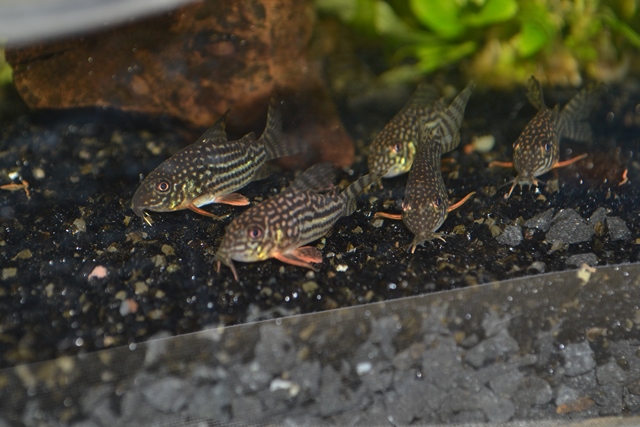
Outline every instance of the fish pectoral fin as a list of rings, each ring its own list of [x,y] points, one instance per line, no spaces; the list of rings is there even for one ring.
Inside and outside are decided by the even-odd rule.
[[[401,220],[402,218],[402,214],[393,214],[381,212],[378,212],[374,214],[374,218],[384,218],[396,220]]]
[[[553,169],[558,168],[564,167],[572,164],[587,157],[587,153],[580,155],[570,159],[560,162],[558,162],[552,167]]]
[[[460,207],[461,206],[473,196],[476,192],[475,191],[468,194],[462,199],[453,205],[449,206],[447,212],[450,212]]]
[[[218,220],[220,220],[228,216],[228,215],[221,217],[197,207],[193,202],[189,204],[186,207],[194,212],[199,214],[205,216]]]
[[[513,167],[513,162],[507,162],[495,161],[491,161],[488,166],[489,168],[496,167],[502,167],[509,168]]]
[[[252,181],[265,179],[266,178],[270,176],[272,172],[271,167],[268,167],[270,166],[266,164],[262,166],[255,172],[255,173],[252,178]]]
[[[229,194],[218,196],[214,199],[215,203],[227,204],[234,206],[245,206],[250,204],[250,201],[244,196],[238,193],[229,193]]]
[[[309,246],[305,246],[296,249],[290,252],[274,254],[274,257],[282,262],[310,269],[316,271],[316,268],[309,263],[322,263],[322,253],[317,248]]]

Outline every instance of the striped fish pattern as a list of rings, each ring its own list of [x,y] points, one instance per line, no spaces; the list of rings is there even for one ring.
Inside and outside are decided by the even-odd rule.
[[[475,192],[470,193],[454,205],[450,205],[441,170],[441,155],[456,148],[461,140],[459,132],[466,103],[475,85],[471,84],[455,99],[462,97],[461,103],[454,100],[449,110],[441,112],[435,127],[429,122],[422,122],[421,136],[416,157],[408,177],[401,214],[376,213],[375,217],[402,220],[415,237],[409,248],[411,252],[415,252],[416,247],[435,238],[444,239],[442,233],[436,233],[446,219],[449,213],[464,204]]]
[[[202,215],[218,218],[199,207],[212,203],[222,203],[237,206],[249,205],[249,199],[235,192],[253,180],[265,177],[262,168],[265,162],[278,157],[294,154],[292,147],[285,143],[281,131],[281,115],[276,102],[273,98],[270,103],[266,127],[262,135],[257,140],[252,132],[236,141],[227,141],[225,122],[228,111],[195,143],[181,150],[160,165],[147,176],[133,196],[132,205],[133,211],[151,225],[151,219],[146,211],[165,212],[189,209]]]
[[[470,85],[458,95],[447,109],[442,99],[438,99],[438,92],[432,85],[421,84],[405,106],[381,131],[372,142],[368,159],[369,172],[387,171],[383,178],[391,178],[409,172],[416,156],[417,144],[419,140],[421,124],[427,123],[431,126],[435,126],[444,112],[450,123],[457,124],[457,129],[459,129],[466,105],[474,86]],[[444,144],[457,146],[459,142],[459,132],[447,133],[447,138],[453,138]]]
[[[232,221],[227,228],[216,257],[219,269],[222,263],[232,269],[235,280],[239,280],[233,261],[252,262],[275,258],[286,263],[311,269],[315,269],[310,263],[322,263],[322,254],[317,248],[310,246],[302,246],[320,238],[328,232],[339,218],[352,214],[356,208],[356,196],[372,183],[380,178],[381,173],[365,175],[357,180],[340,193],[333,183],[334,176],[331,164],[325,163],[311,167],[303,173],[283,192],[245,211]]]
[[[551,109],[546,106],[544,101],[541,83],[532,75],[528,85],[528,98],[532,105],[540,110],[535,117],[529,122],[513,145],[514,151],[513,162],[491,162],[488,166],[515,167],[517,174],[505,199],[510,197],[516,185],[539,185],[537,177],[555,168],[567,166],[585,158],[588,154],[583,154],[567,160],[560,162],[560,142],[562,138],[568,138],[573,140],[587,142],[591,140],[592,135],[590,126],[587,120],[597,100],[597,95],[602,86],[590,86],[580,91],[561,111],[558,105]]]

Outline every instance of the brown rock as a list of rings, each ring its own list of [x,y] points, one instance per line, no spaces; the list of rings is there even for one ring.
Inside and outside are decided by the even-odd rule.
[[[352,164],[354,156],[353,142],[343,129],[334,106],[322,81],[318,65],[307,57],[307,50],[315,19],[311,1],[287,0],[242,0],[238,1],[209,1],[192,4],[154,18],[82,37],[35,46],[7,50],[6,56],[14,71],[14,81],[19,92],[30,108],[60,108],[102,106],[148,114],[168,114],[199,127],[209,127],[226,109],[232,109],[227,125],[241,133],[250,130],[262,131],[269,97],[274,93],[284,100],[285,108],[285,130],[312,147],[302,157],[307,161],[330,161],[343,166]],[[289,162],[289,166],[300,165],[299,160]],[[287,111],[295,113],[293,118],[287,115]]]

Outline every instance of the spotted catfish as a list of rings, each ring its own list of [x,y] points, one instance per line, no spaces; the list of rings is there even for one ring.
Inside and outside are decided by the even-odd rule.
[[[578,141],[589,141],[592,135],[590,126],[587,120],[590,113],[595,105],[601,86],[593,85],[581,90],[561,111],[558,105],[551,109],[545,105],[541,83],[532,75],[528,85],[528,98],[532,105],[540,110],[535,117],[529,122],[513,145],[514,151],[513,162],[491,162],[488,166],[515,167],[517,174],[509,191],[504,197],[509,198],[517,184],[539,185],[537,177],[553,169],[567,166],[585,158],[588,154],[583,154],[564,161],[559,161],[560,155],[560,142],[563,137]]]
[[[437,238],[444,240],[442,233],[436,233],[447,217],[448,213],[456,209],[466,202],[476,192],[472,192],[456,203],[450,206],[441,171],[441,153],[454,149],[459,143],[459,138],[451,137],[452,132],[459,132],[452,124],[444,117],[440,125],[433,127],[426,121],[421,132],[421,140],[416,157],[408,177],[401,214],[376,213],[375,217],[403,220],[407,228],[416,235],[410,246],[410,252],[415,252],[416,247],[427,241]]]
[[[283,192],[243,212],[229,224],[216,256],[219,270],[221,264],[230,267],[236,280],[239,280],[233,261],[252,262],[274,258],[289,264],[314,269],[311,263],[322,263],[322,253],[314,246],[302,246],[318,239],[327,233],[339,218],[352,214],[356,208],[356,196],[366,187],[380,178],[381,173],[367,175],[357,180],[340,193],[332,183],[334,176],[331,164],[325,163],[311,167],[301,175]]]
[[[421,123],[428,123],[435,127],[443,111],[449,117],[450,121],[456,124],[459,130],[466,105],[473,89],[473,84],[468,85],[453,101],[447,109],[442,100],[438,98],[437,90],[432,86],[422,83],[408,102],[403,108],[380,132],[372,142],[368,159],[369,172],[387,171],[383,178],[391,178],[408,172],[412,166],[416,152],[417,141],[419,136]],[[454,133],[449,136],[459,141],[459,133]]]
[[[167,212],[188,209],[205,216],[218,218],[199,207],[212,203],[221,203],[238,206],[250,204],[246,197],[234,192],[256,179],[265,177],[263,166],[268,160],[295,153],[293,149],[284,139],[281,132],[281,115],[276,101],[272,99],[269,108],[266,127],[260,138],[256,139],[254,134],[250,133],[236,141],[227,141],[225,122],[228,111],[195,143],[179,151],[152,171],[144,180],[134,195],[132,202],[133,211],[151,225],[151,219],[146,211]]]

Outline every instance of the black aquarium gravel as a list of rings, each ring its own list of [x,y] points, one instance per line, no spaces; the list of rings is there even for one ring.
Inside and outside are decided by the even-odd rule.
[[[242,208],[211,205],[206,209],[229,217],[220,223],[187,211],[152,215],[155,225],[148,226],[130,210],[131,197],[142,177],[187,142],[183,129],[177,123],[100,110],[9,114],[0,127],[0,185],[15,184],[0,194],[0,366],[4,368],[66,356],[84,355],[30,368],[28,376],[15,379],[21,370],[3,371],[2,415],[6,421],[40,426],[40,417],[53,417],[65,425],[112,425],[138,422],[159,412],[180,422],[213,418],[219,423],[258,419],[307,425],[327,423],[366,425],[382,416],[390,424],[484,422],[629,414],[638,413],[636,341],[628,339],[637,330],[633,310],[623,311],[637,289],[618,275],[608,296],[616,300],[601,306],[605,294],[592,286],[574,288],[577,300],[556,292],[549,285],[562,270],[581,268],[557,277],[593,274],[590,267],[638,262],[638,186],[640,165],[636,159],[640,125],[639,86],[631,81],[623,87],[610,87],[592,118],[595,139],[590,145],[563,141],[562,159],[589,152],[587,159],[541,177],[547,184],[539,189],[516,189],[509,200],[502,198],[515,171],[486,168],[490,160],[510,160],[512,143],[536,110],[526,104],[525,90],[506,93],[477,89],[469,101],[462,130],[462,144],[443,165],[444,180],[453,201],[474,190],[477,194],[449,217],[440,230],[449,234],[445,242],[434,240],[410,254],[405,250],[413,238],[401,222],[372,219],[375,211],[399,212],[407,175],[388,180],[359,197],[357,212],[339,221],[328,236],[315,244],[325,256],[316,273],[274,261],[238,265],[239,283],[225,267],[217,274],[213,257],[226,225]],[[326,324],[293,333],[274,321],[252,326],[249,335],[226,342],[233,333],[216,335],[219,327],[390,300],[461,288],[467,291],[434,295],[413,317],[400,310],[367,319],[363,313],[377,309],[362,306],[347,327],[330,320],[347,312],[325,312]],[[341,172],[339,180],[343,185],[366,172],[366,142],[402,105],[406,99],[379,103],[362,99],[340,103],[343,120],[358,143],[359,156],[352,168]],[[515,314],[499,306],[510,300],[490,301],[491,287],[477,285],[530,276],[514,283],[544,289],[547,300],[528,301],[527,291],[519,293],[521,307]],[[163,341],[138,347],[150,337],[178,335],[208,329],[191,338],[199,343],[185,346],[186,362],[158,362],[147,353]],[[296,176],[288,170],[249,185],[240,192],[256,202],[279,192]],[[41,381],[56,370],[85,379],[93,387],[49,395],[55,384]],[[462,147],[483,134],[495,136],[496,144],[490,153],[464,153]],[[99,363],[111,366],[117,360],[124,368],[99,386]],[[575,91],[546,89],[547,104],[565,103]],[[599,322],[590,323],[591,315],[570,316],[580,304],[591,304]],[[462,308],[449,306],[459,298],[470,302]],[[297,346],[302,334],[315,343]],[[215,353],[221,341],[233,349]],[[587,334],[594,328],[602,332],[591,341]],[[86,370],[77,369],[82,360],[92,360]],[[485,300],[483,315],[472,315]],[[619,186],[626,168],[629,182]],[[606,269],[607,284],[616,269]],[[82,354],[112,347],[111,352]],[[29,191],[17,189],[24,179]]]

